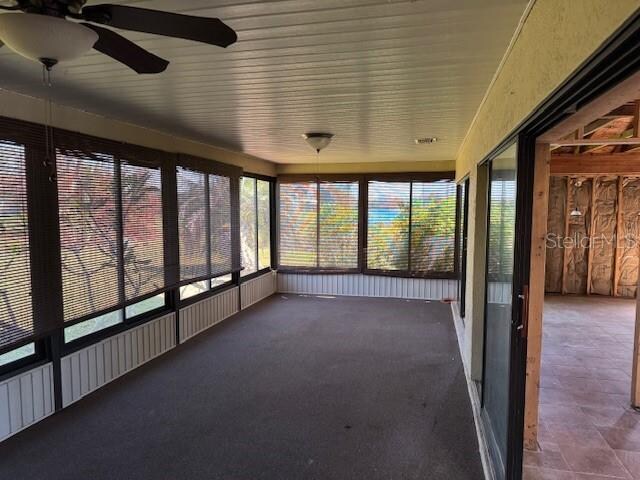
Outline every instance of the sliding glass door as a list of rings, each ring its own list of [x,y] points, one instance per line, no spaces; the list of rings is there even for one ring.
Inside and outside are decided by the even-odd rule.
[[[509,472],[512,437],[509,432],[513,427],[513,417],[510,410],[519,399],[513,397],[513,379],[520,367],[514,360],[518,356],[513,353],[518,347],[516,337],[519,331],[522,286],[518,285],[514,274],[517,234],[517,220],[516,197],[518,193],[517,149],[515,143],[489,162],[487,221],[485,328],[484,335],[484,365],[482,387],[482,416],[494,470],[498,479],[513,478]]]

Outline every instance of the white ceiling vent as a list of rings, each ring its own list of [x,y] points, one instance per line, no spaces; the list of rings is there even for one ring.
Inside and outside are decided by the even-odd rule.
[[[424,137],[422,138],[417,138],[414,140],[415,144],[420,145],[437,143],[438,139],[437,137]]]

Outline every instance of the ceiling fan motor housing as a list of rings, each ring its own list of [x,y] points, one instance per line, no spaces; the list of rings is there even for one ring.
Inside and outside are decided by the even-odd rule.
[[[24,13],[6,13],[0,15],[0,39],[8,47],[24,57],[50,65],[63,61],[73,60],[90,50],[98,39],[97,33],[82,25],[58,17],[45,15]]]
[[[33,13],[59,17],[63,18],[70,15],[78,15],[86,2],[86,0],[18,0],[17,3],[21,10],[26,13]]]
[[[130,68],[140,74],[150,74],[163,72],[170,62],[144,49],[113,29],[129,30],[200,42],[225,48],[237,41],[237,33],[218,18],[208,18],[116,4],[85,5],[87,0],[16,0],[12,6],[0,5],[0,10],[11,12],[0,14],[0,48],[4,44],[23,57],[40,62],[49,70],[59,62],[75,59],[93,48]],[[106,24],[109,28],[101,27]]]

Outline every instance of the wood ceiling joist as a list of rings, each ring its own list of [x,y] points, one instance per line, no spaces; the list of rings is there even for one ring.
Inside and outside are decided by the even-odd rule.
[[[633,115],[633,105],[628,106],[628,102],[635,100],[640,98],[640,72],[637,72],[610,90],[608,94],[601,97],[595,100],[549,130],[538,138],[538,142],[545,143],[557,143],[558,139],[564,138],[574,132],[579,128],[601,118],[605,118],[610,115],[615,115],[616,117]]]
[[[553,175],[580,175],[585,176],[608,175],[640,175],[640,151],[635,153],[623,153],[588,155],[570,155],[560,154],[551,156],[550,165],[550,173]]]
[[[610,138],[612,139],[594,138],[572,139],[553,142],[552,145],[556,147],[571,146],[584,146],[597,145],[601,146],[610,145],[640,145],[640,137],[629,137],[627,138]]]

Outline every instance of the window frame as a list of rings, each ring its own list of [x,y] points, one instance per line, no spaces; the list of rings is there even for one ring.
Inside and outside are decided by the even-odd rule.
[[[277,245],[276,252],[277,271],[283,273],[326,274],[347,274],[362,273],[363,267],[363,240],[366,233],[363,215],[363,184],[364,176],[355,174],[324,174],[320,175],[306,174],[298,174],[296,175],[287,175],[279,176],[277,180],[275,201],[277,213],[276,228],[276,241]],[[280,261],[280,215],[281,211],[280,206],[280,185],[284,183],[286,184],[302,182],[315,182],[318,187],[318,198],[319,196],[319,184],[322,182],[341,182],[339,181],[354,182],[358,182],[358,229],[357,252],[357,266],[353,268],[302,267],[290,266],[281,266]],[[319,248],[320,238],[318,234],[316,238],[317,253],[319,256]],[[316,227],[319,231],[320,219],[318,214],[316,221]],[[316,211],[319,212],[320,208],[319,199],[316,206]]]
[[[26,197],[28,255],[31,289],[31,302],[33,329],[32,333],[0,348],[0,354],[5,354],[31,343],[35,344],[35,353],[12,362],[0,367],[0,379],[25,370],[43,362],[47,357],[45,346],[46,339],[59,323],[57,295],[56,289],[61,287],[50,274],[52,268],[55,273],[58,265],[59,245],[56,241],[49,243],[46,237],[52,228],[57,233],[57,188],[51,181],[50,163],[44,158],[45,147],[44,138],[45,130],[42,125],[2,116],[0,116],[0,141],[14,143],[24,148],[24,158]]]
[[[61,328],[60,340],[61,346],[61,354],[66,355],[82,349],[123,332],[134,328],[174,312],[174,308],[170,304],[171,291],[167,290],[163,292],[165,296],[165,305],[132,317],[127,318],[125,310],[126,306],[138,303],[159,294],[158,292],[141,297],[128,302],[124,306],[113,308],[95,315],[89,315],[64,324]],[[96,331],[67,342],[64,339],[64,333],[65,329],[90,320],[99,316],[114,312],[120,311],[122,315],[123,321],[105,328]]]
[[[426,272],[412,271],[408,269],[402,270],[388,270],[368,268],[368,233],[369,215],[368,202],[369,182],[375,181],[400,182],[410,183],[415,182],[433,182],[445,180],[455,183],[455,172],[451,171],[443,172],[390,173],[376,174],[365,174],[364,179],[364,184],[361,190],[363,209],[365,219],[363,237],[364,244],[363,249],[363,264],[362,273],[367,275],[406,278],[437,279],[457,279],[459,270],[458,259],[458,227],[459,211],[460,207],[456,190],[454,246],[454,268],[452,272]],[[412,224],[410,216],[409,221],[408,241],[409,247],[409,264],[411,259]],[[409,201],[412,205],[413,199],[411,195]]]
[[[8,353],[29,344],[33,343],[35,350],[33,354],[20,358],[4,365],[0,366],[0,382],[28,370],[35,368],[48,362],[48,354],[47,343],[45,339],[42,338],[38,339],[20,342],[13,345],[11,349],[3,353]]]
[[[278,178],[265,175],[246,172],[242,172],[242,177],[252,178],[256,180],[256,210],[257,208],[257,180],[269,182],[269,216],[270,226],[269,230],[270,250],[270,265],[244,276],[240,275],[240,284],[265,274],[274,270],[275,263],[274,258],[277,259],[277,244],[274,231],[277,231],[275,223],[276,221],[276,198],[275,200],[277,179]],[[256,214],[256,236],[258,236],[258,219]],[[258,257],[256,265],[259,265]],[[257,257],[260,254],[256,252]],[[241,245],[238,246],[241,250]],[[242,262],[241,255],[240,262]]]
[[[180,260],[179,245],[177,179],[175,183],[175,200],[173,204],[175,208],[175,226],[171,226],[175,233],[175,253],[177,257],[178,268],[175,273],[176,281],[172,288],[174,289],[173,296],[176,311],[215,295],[238,286],[240,277],[240,240],[239,209],[240,179],[243,173],[241,168],[231,165],[186,154],[177,154],[177,159],[173,169],[173,175],[177,176],[177,166],[182,168],[209,175],[228,177],[230,181],[231,253],[231,271],[213,276],[208,275],[187,280],[180,280],[180,274],[179,270]],[[210,282],[208,290],[181,300],[179,291],[180,287],[205,280],[209,281],[231,274],[231,280],[212,288]],[[207,248],[210,249],[211,236],[210,231],[210,217],[209,215],[207,230]],[[207,199],[207,205],[210,205],[210,195]],[[207,193],[209,183],[207,179]]]
[[[466,294],[467,270],[468,234],[470,177],[467,175],[457,183],[458,189],[456,231],[458,236],[456,245],[458,249],[456,259],[458,263],[457,267],[458,273],[458,301],[460,317],[464,320],[466,313]],[[464,200],[460,200],[464,192]]]
[[[0,116],[0,137],[4,140],[23,145],[25,158],[29,246],[29,260],[31,268],[31,287],[34,329],[29,335],[0,348],[0,353],[6,353],[31,343],[35,344],[35,353],[0,367],[0,378],[9,378],[24,371],[49,362],[59,364],[61,357],[171,313],[177,313],[179,309],[225,291],[239,286],[239,179],[243,173],[241,167],[212,160],[125,143],[57,128],[53,128],[47,133],[44,125]],[[75,150],[81,152],[95,152],[113,156],[113,168],[119,170],[126,164],[159,169],[161,181],[164,287],[130,299],[123,295],[115,305],[64,322],[62,266],[58,188],[56,170],[56,153],[69,154]],[[176,170],[178,166],[210,174],[228,177],[230,187],[231,253],[231,280],[183,301],[179,300],[179,257]],[[123,321],[64,343],[64,329],[115,311],[121,311]],[[128,318],[126,314],[127,307],[158,295],[164,294],[165,305]],[[270,216],[271,266],[275,255],[275,178],[253,175],[270,183]],[[117,242],[121,244],[124,219],[119,214]],[[55,396],[56,408],[61,408],[61,398],[58,391]],[[124,262],[118,269],[118,282],[125,267]],[[116,203],[122,203],[122,193],[120,189]],[[114,178],[114,182],[120,182],[122,178]],[[124,290],[124,283],[117,288]]]
[[[63,355],[82,349],[119,333],[156,319],[173,311],[170,292],[174,287],[169,280],[168,250],[172,248],[168,238],[171,226],[167,223],[167,212],[172,184],[165,185],[166,175],[165,171],[175,165],[172,154],[132,144],[126,144],[79,133],[54,128],[54,137],[51,155],[56,161],[58,148],[71,150],[75,148],[113,156],[114,183],[117,187],[117,195],[115,199],[118,211],[116,232],[120,258],[122,260],[124,236],[124,219],[122,209],[122,166],[126,164],[141,167],[155,169],[160,173],[161,189],[160,193],[162,210],[162,232],[164,283],[163,287],[131,299],[127,300],[124,281],[125,263],[121,261],[117,267],[118,287],[120,294],[120,301],[111,307],[87,314],[66,322],[63,315],[60,321],[59,335],[52,335],[52,342],[56,344],[56,349]],[[88,334],[68,342],[64,340],[64,329],[116,311],[121,311],[122,322]],[[165,294],[165,305],[132,317],[127,318],[125,308],[160,294]],[[57,226],[54,234],[58,240],[58,274],[60,285],[59,300],[61,309],[65,303],[62,293],[62,266],[60,226],[58,213],[60,207],[57,195],[57,181],[54,185],[56,192],[55,208],[56,212],[55,222]]]

